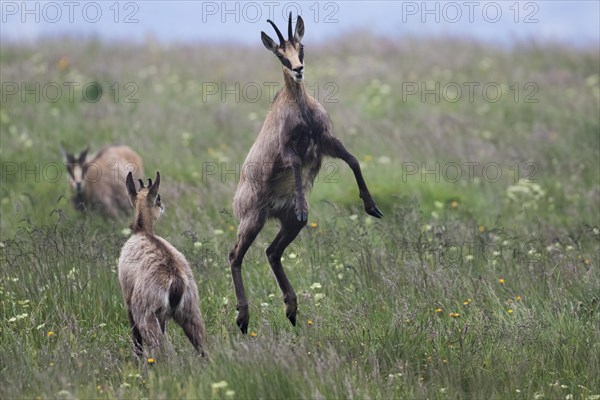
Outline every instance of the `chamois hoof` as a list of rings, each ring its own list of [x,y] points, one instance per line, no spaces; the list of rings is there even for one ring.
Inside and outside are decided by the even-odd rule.
[[[246,311],[240,311],[236,321],[237,326],[239,327],[243,335],[247,334],[248,327],[249,323],[249,317],[247,309]]]
[[[289,320],[293,326],[296,326],[297,304],[297,303],[294,298],[294,300],[291,300],[285,301],[286,305],[286,316]]]
[[[383,217],[383,213],[380,211],[376,205],[373,206],[365,209],[368,214],[374,217],[379,218]]]
[[[295,312],[292,314],[288,314],[286,315],[289,320],[293,326],[296,326],[296,314]]]
[[[304,211],[298,210],[296,213],[297,220],[301,222],[303,221],[307,221],[308,219],[308,211]]]
[[[240,329],[242,333],[242,334],[246,335],[247,333],[248,327],[248,323],[246,322],[242,322],[238,321],[237,324]]]

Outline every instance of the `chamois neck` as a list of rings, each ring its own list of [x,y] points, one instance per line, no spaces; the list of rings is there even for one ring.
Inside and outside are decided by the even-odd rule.
[[[145,213],[141,211],[136,210],[133,221],[130,227],[133,233],[145,233],[149,235],[153,235],[153,221],[149,213]]]
[[[308,97],[306,93],[303,81],[299,83],[289,76],[284,72],[285,87],[284,88],[285,96],[292,101],[298,106],[302,118],[308,127],[308,135],[313,135],[313,128],[315,125],[314,117],[309,109],[308,102]]]
[[[299,104],[304,104],[306,101],[306,94],[304,85],[303,81],[299,83],[297,82],[286,73],[284,73],[285,90],[290,98],[295,100]]]

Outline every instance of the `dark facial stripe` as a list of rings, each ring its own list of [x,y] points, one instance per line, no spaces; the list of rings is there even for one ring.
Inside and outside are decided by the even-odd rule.
[[[279,53],[276,53],[277,56],[283,65],[289,69],[293,69],[292,68],[291,64],[289,60]]]

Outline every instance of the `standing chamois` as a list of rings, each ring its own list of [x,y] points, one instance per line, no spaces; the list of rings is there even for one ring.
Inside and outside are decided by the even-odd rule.
[[[243,334],[248,333],[249,311],[241,271],[243,257],[263,227],[267,219],[274,218],[279,220],[281,225],[279,233],[267,249],[266,254],[283,296],[286,307],[286,315],[292,324],[296,324],[297,300],[295,292],[287,278],[281,263],[283,252],[307,223],[308,204],[304,194],[311,189],[314,180],[320,169],[323,157],[328,156],[342,159],[353,170],[366,213],[378,218],[383,216],[372,197],[363,178],[358,161],[333,134],[332,124],[323,106],[316,100],[307,94],[303,82],[304,62],[304,51],[301,42],[304,32],[304,22],[298,15],[295,31],[292,35],[292,17],[290,12],[288,24],[288,38],[287,42],[273,21],[267,20],[274,28],[280,41],[278,45],[265,33],[261,32],[262,43],[279,59],[282,65],[285,86],[277,95],[258,135],[245,160],[233,202],[234,215],[239,219],[236,244],[228,256],[237,300],[237,323]]]
[[[199,306],[198,290],[190,267],[184,256],[167,241],[153,233],[153,225],[164,210],[159,193],[160,175],[157,170],[154,184],[149,178],[147,188],[140,178],[140,191],[136,191],[131,171],[126,177],[126,189],[135,211],[132,227],[132,235],[124,245],[119,259],[118,274],[129,319],[132,329],[132,338],[134,352],[138,358],[143,354],[142,347],[144,343],[154,350],[159,347],[165,333],[167,320],[172,317],[182,328],[195,349],[203,356],[202,341],[205,336],[203,322]]]
[[[127,173],[132,170],[135,178],[143,176],[143,168],[142,161],[139,155],[129,147],[124,145],[109,145],[104,147],[88,160],[88,149],[83,150],[77,157],[67,152],[61,143],[61,151],[67,169],[69,182],[74,192],[72,199],[74,207],[79,211],[83,211],[87,208],[97,208],[105,217],[116,218],[121,212],[126,212],[131,208],[124,184]]]

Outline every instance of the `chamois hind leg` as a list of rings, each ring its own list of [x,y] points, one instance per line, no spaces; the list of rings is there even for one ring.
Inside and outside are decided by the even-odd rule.
[[[185,334],[198,353],[203,357],[207,357],[203,349],[202,343],[205,336],[203,323],[197,300],[195,302],[191,301],[184,308],[183,312],[175,314],[174,317],[175,321],[181,326]]]
[[[266,251],[269,262],[284,297],[284,301],[286,305],[286,316],[295,327],[296,324],[297,304],[297,300],[295,292],[286,275],[281,262],[281,258],[285,250],[289,245],[297,236],[307,222],[306,220],[298,220],[292,209],[280,217],[281,227],[279,232],[274,240]]]
[[[265,221],[265,214],[261,211],[257,211],[249,216],[243,217],[240,221],[237,234],[237,240],[235,245],[229,254],[229,259],[234,287],[237,300],[237,304],[238,316],[236,322],[243,334],[246,334],[249,321],[249,314],[248,305],[241,273],[242,261],[248,249],[253,242],[264,225]]]
[[[128,318],[131,326],[132,334],[132,340],[133,350],[136,358],[141,359],[143,352],[143,346],[142,337],[138,328],[134,321],[132,312],[128,310]]]
[[[202,324],[198,322],[197,317],[195,316],[189,319],[188,319],[180,324],[186,335],[189,340],[201,357],[206,357],[206,354],[203,349],[202,340],[204,336]]]

